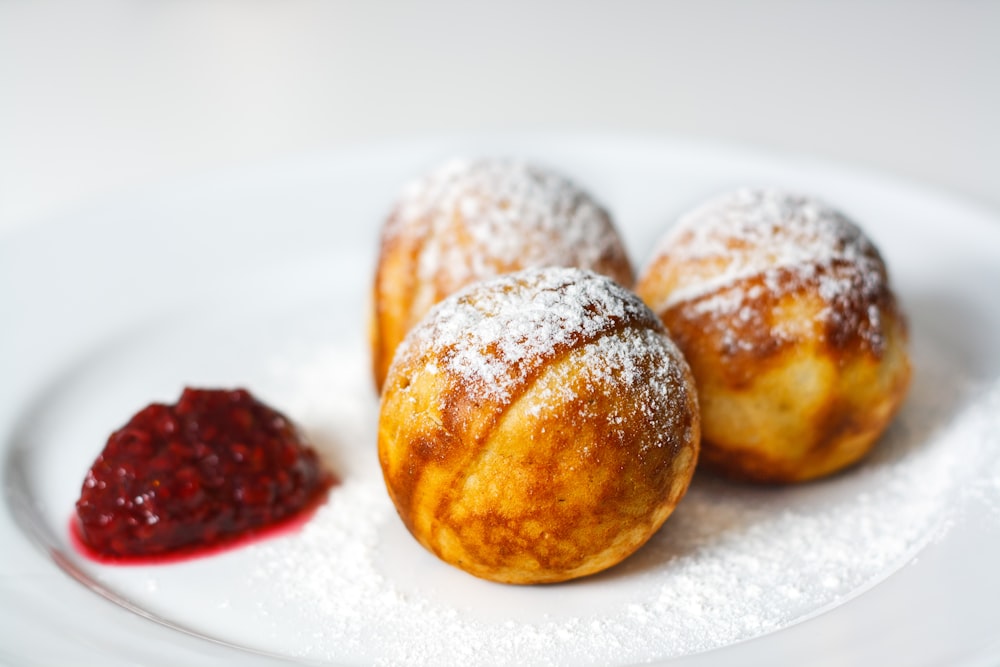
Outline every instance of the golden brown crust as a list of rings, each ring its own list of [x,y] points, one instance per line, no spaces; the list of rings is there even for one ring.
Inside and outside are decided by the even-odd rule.
[[[557,266],[588,268],[628,286],[634,281],[634,271],[609,214],[583,191],[558,174],[522,163],[498,160],[483,160],[475,162],[452,162],[405,189],[383,228],[373,291],[369,332],[375,384],[381,388],[396,348],[407,332],[441,299],[470,283],[530,267]]]
[[[686,330],[690,335],[678,336],[699,382],[704,429],[702,461],[705,465],[731,477],[762,482],[796,482],[824,476],[857,462],[868,452],[900,407],[909,383],[910,369],[902,340],[905,335],[899,321],[887,319],[887,351],[878,358],[873,353],[839,350],[833,345],[800,343],[786,345],[778,352],[761,356],[757,363],[743,355],[738,363],[712,354],[710,345],[685,345],[693,338],[687,325],[666,315],[663,319],[677,331]]]
[[[723,211],[705,209],[669,237],[639,279],[636,290],[647,303],[660,305],[657,312],[690,363],[697,382],[704,430],[702,459],[705,465],[731,477],[764,482],[794,482],[827,475],[854,463],[867,453],[902,404],[910,378],[905,320],[890,289],[884,263],[874,247],[851,222],[817,203],[788,196],[775,208],[793,219],[802,206],[816,209],[798,229],[780,216],[765,217],[766,232],[747,231],[729,220],[719,222],[726,215],[750,216],[747,202],[760,205],[762,198],[782,196],[771,192],[764,197],[744,194],[737,204],[718,202]],[[790,250],[774,247],[790,243],[803,244]]]
[[[542,332],[556,341],[517,342],[516,335],[503,334],[486,349],[498,366],[467,371],[455,345],[441,342],[441,331],[426,321],[408,338],[390,372],[383,395],[379,431],[379,454],[389,492],[405,525],[423,545],[446,561],[480,577],[510,583],[557,582],[603,570],[629,555],[659,528],[686,490],[697,459],[700,428],[696,395],[689,369],[652,314],[621,287],[613,298],[633,298],[631,309],[585,315],[586,307],[568,316],[592,319],[579,329],[564,322],[565,333]],[[465,305],[488,310],[492,306],[476,300],[496,282],[464,292],[472,295]],[[504,375],[495,385],[480,384],[482,376],[494,378],[499,370]],[[519,303],[515,297],[508,305],[514,314]],[[516,331],[512,324],[497,331]],[[543,327],[556,320],[544,318]]]

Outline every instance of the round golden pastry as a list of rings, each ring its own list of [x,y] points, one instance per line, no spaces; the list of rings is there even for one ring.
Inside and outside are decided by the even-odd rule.
[[[778,483],[803,481],[831,474],[861,459],[873,446],[903,402],[911,375],[905,321],[890,286],[883,258],[861,229],[839,212],[815,199],[767,189],[744,189],[719,197],[688,214],[664,237],[639,279],[635,290],[660,317],[690,363],[698,388],[703,430],[702,463],[737,479]]]
[[[690,369],[654,314],[632,292],[603,276],[577,268],[529,269],[470,286],[439,303],[404,340],[389,371],[381,401],[377,447],[387,489],[405,525],[421,544],[445,561],[483,579],[520,584],[557,582],[592,574],[616,564],[639,548],[665,521],[687,489],[697,461],[700,433],[696,394]]]
[[[554,171],[513,160],[483,159],[474,161],[454,160],[404,188],[383,228],[374,283],[369,331],[375,384],[380,389],[396,348],[407,332],[439,300],[470,283],[526,268],[560,266],[591,269],[628,286],[634,282],[634,272],[610,215],[590,195]]]

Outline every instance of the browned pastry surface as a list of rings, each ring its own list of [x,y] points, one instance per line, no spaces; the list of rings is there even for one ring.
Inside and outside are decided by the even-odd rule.
[[[526,268],[552,266],[587,268],[609,276],[624,285],[631,285],[635,275],[610,216],[590,195],[554,171],[511,160],[486,159],[474,161],[454,160],[404,188],[384,227],[373,290],[370,329],[374,379],[380,389],[393,354],[408,330],[424,316],[431,306],[456,290],[475,281]]]
[[[408,529],[424,546],[444,560],[482,578],[511,583],[558,582],[603,570],[628,556],[657,530],[686,491],[697,459],[700,428],[696,395],[688,366],[651,311],[631,292],[601,275],[574,269],[543,269],[520,272],[475,285],[443,301],[407,337],[396,356],[383,392],[379,426],[379,455],[389,493]]]
[[[860,228],[837,211],[813,199],[767,190],[743,190],[719,198],[690,213],[665,237],[639,279],[635,290],[657,313],[683,351],[696,377],[703,420],[703,463],[733,477],[768,482],[792,482],[828,475],[864,457],[894,416],[907,392],[910,375],[905,322],[892,292],[882,257]]]

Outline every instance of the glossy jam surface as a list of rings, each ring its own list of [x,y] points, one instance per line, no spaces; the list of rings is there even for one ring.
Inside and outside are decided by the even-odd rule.
[[[319,458],[286,417],[256,399],[246,390],[185,389],[176,405],[151,404],[136,414],[125,426],[114,432],[87,474],[77,506],[77,535],[88,552],[104,561],[157,560],[163,557],[211,552],[266,529],[291,521],[298,514],[315,505],[334,480],[322,467]]]

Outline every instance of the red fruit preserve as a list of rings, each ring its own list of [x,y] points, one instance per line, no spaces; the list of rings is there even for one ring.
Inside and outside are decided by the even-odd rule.
[[[334,480],[321,466],[318,456],[286,417],[256,399],[246,390],[207,390],[187,388],[175,405],[150,404],[113,434],[87,474],[76,508],[78,535],[84,546],[102,559],[129,561],[215,550],[222,545],[284,522],[315,505]]]

